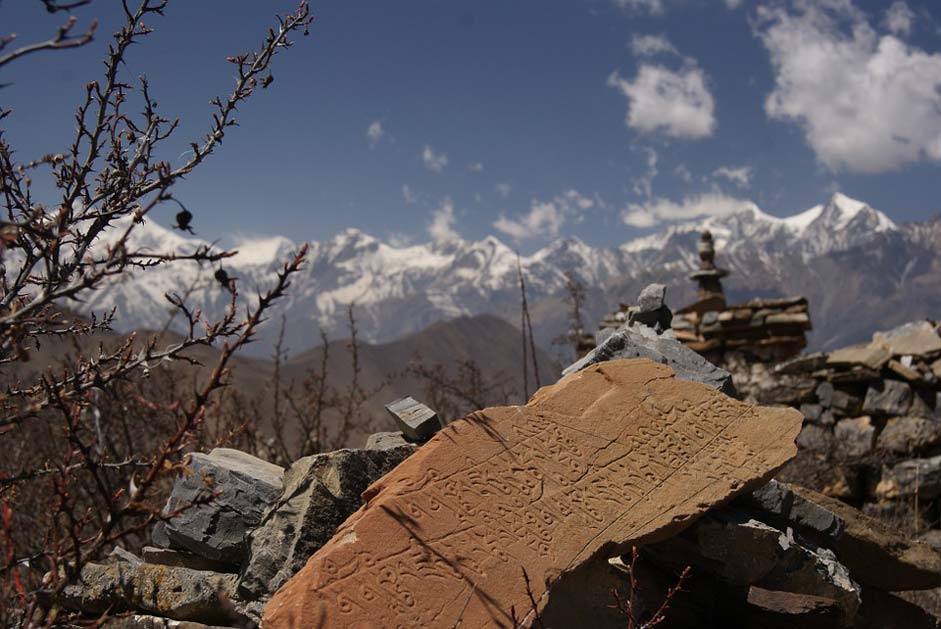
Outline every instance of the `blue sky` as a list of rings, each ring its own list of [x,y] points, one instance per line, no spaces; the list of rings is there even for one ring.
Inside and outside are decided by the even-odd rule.
[[[615,245],[674,220],[732,211],[751,199],[769,214],[788,215],[819,203],[837,190],[866,201],[898,221],[922,219],[941,211],[941,6],[934,0],[883,2],[856,0],[400,0],[325,0],[311,4],[317,19],[309,35],[276,60],[274,85],[241,110],[241,127],[228,134],[220,151],[175,192],[196,215],[197,232],[205,238],[282,234],[296,240],[323,239],[351,226],[399,243],[495,234],[527,251],[558,236],[575,235],[594,245]],[[212,96],[227,93],[234,76],[224,57],[255,45],[275,10],[290,9],[290,1],[174,0],[165,18],[150,21],[156,31],[128,60],[128,78],[146,73],[164,114],[180,115],[182,123],[168,157],[173,162],[204,129]],[[15,109],[2,125],[23,159],[63,150],[72,134],[71,114],[86,81],[100,72],[100,58],[116,23],[118,2],[98,0],[76,11],[80,26],[95,16],[102,21],[96,41],[83,49],[35,55],[0,71],[0,104]],[[0,32],[16,32],[21,42],[48,35],[64,18],[45,14],[39,2],[0,1]],[[167,206],[154,217],[168,226],[176,209]]]

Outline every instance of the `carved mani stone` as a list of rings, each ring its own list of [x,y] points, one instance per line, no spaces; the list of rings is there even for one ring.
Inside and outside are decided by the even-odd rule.
[[[411,397],[406,397],[394,401],[385,407],[393,418],[397,426],[407,439],[414,441],[424,441],[432,437],[441,427],[441,423],[437,413],[424,404],[417,401]]]
[[[676,380],[670,368],[645,359],[604,362],[587,368],[537,392],[526,406],[489,408],[448,425],[407,460],[364,492],[365,503],[276,595],[266,608],[263,625],[268,629],[302,626],[345,627],[513,627],[512,609],[525,627],[535,620],[529,595],[543,608],[553,585],[566,573],[594,558],[615,556],[640,545],[672,537],[714,505],[762,485],[797,452],[794,442],[804,418],[794,409],[752,407],[702,384]]]

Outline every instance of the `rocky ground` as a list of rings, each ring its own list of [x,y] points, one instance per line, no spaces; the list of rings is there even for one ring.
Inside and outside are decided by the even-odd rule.
[[[941,340],[934,326],[923,321],[878,335],[869,344],[800,358],[776,367],[728,363],[730,373],[705,361],[657,324],[666,314],[660,301],[608,336],[557,384],[539,391],[526,406],[486,409],[443,428],[432,410],[411,399],[391,409],[401,432],[373,435],[363,449],[346,449],[299,459],[286,470],[232,449],[192,455],[189,473],[178,478],[164,512],[167,519],[138,556],[117,548],[106,562],[84,566],[81,582],[67,588],[59,604],[92,617],[108,614],[110,627],[254,626],[348,626],[362,620],[377,626],[638,626],[658,620],[661,627],[935,627],[935,620],[910,593],[941,587],[941,555],[936,549],[941,491]],[[750,403],[796,407],[798,412]],[[887,526],[886,517],[907,521]]]

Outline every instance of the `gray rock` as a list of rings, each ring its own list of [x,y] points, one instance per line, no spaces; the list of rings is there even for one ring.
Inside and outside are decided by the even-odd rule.
[[[827,540],[827,545],[838,542],[845,530],[845,523],[843,519],[830,510],[795,493],[785,485],[772,479],[768,484],[752,493],[744,502],[763,511],[762,519],[779,526],[792,525],[802,533],[810,535],[819,540]]]
[[[653,328],[658,332],[662,332],[671,328],[673,316],[670,310],[665,303],[666,285],[654,283],[649,285],[642,290],[638,299],[638,307],[630,312],[629,319],[629,325],[641,324]]]
[[[775,373],[782,374],[804,374],[811,373],[825,367],[828,356],[826,353],[813,353],[815,354],[803,355],[790,359],[779,364],[774,369]]]
[[[864,413],[876,415],[893,415],[898,416],[907,414],[912,401],[912,391],[910,386],[903,382],[895,380],[883,380],[878,383],[870,386],[867,391],[862,409]]]
[[[206,558],[189,552],[175,549],[146,546],[141,551],[142,557],[147,563],[161,565],[188,568],[194,570],[218,572],[223,573],[234,572],[232,566],[223,562],[215,561]]]
[[[56,601],[65,608],[92,614],[111,612],[137,611],[177,620],[213,624],[227,624],[242,618],[228,602],[235,591],[237,575],[222,575],[216,573],[142,563],[136,565],[122,562],[111,564],[86,564],[82,569],[79,581],[66,586]]]
[[[563,371],[563,376],[579,371],[593,364],[612,360],[634,358],[646,358],[667,365],[673,369],[678,379],[700,382],[708,385],[728,395],[736,395],[731,376],[728,372],[717,367],[678,341],[665,335],[657,335],[655,331],[644,326],[626,327],[622,326],[603,343]]]
[[[834,429],[834,435],[838,454],[846,458],[856,458],[864,456],[872,451],[876,436],[876,428],[872,423],[871,419],[868,415],[849,419],[843,419],[837,422]]]
[[[411,397],[404,397],[386,405],[386,409],[393,418],[397,426],[408,440],[420,442],[431,438],[443,426],[436,412]]]
[[[914,453],[936,445],[941,444],[941,422],[923,417],[904,416],[889,419],[885,427],[879,435],[877,443],[878,448],[899,454]]]
[[[817,387],[816,394],[820,404],[825,408],[831,410],[834,415],[843,416],[852,416],[857,414],[862,406],[863,400],[858,397],[840,389],[836,389],[832,383],[828,382],[822,382]]]
[[[294,463],[285,474],[283,493],[251,537],[249,558],[240,578],[239,593],[246,599],[259,599],[269,596],[305,565],[310,556],[332,537],[335,531],[362,503],[362,492],[415,451],[415,445],[382,450],[342,450],[303,458]]]
[[[815,423],[819,423],[819,419],[822,417],[824,410],[823,406],[819,404],[815,404],[805,403],[806,404],[801,404],[799,410],[804,415],[807,420]]]
[[[834,440],[832,431],[824,427],[808,423],[803,426],[796,440],[797,445],[802,449],[817,453],[826,454],[833,448]]]
[[[909,496],[914,496],[916,491],[922,499],[929,499],[941,496],[941,455],[928,458],[919,458],[907,460],[890,467],[883,468],[881,478],[874,489],[875,497],[882,499],[893,499]]]
[[[861,589],[851,578],[848,569],[838,561],[832,551],[803,544],[796,540],[791,529],[782,531],[737,511],[726,509],[714,511],[694,524],[693,531],[699,552],[703,557],[718,562],[716,569],[719,577],[732,584],[744,586],[755,585],[775,590],[823,596],[839,602],[845,621],[852,621],[860,605]]]
[[[920,321],[906,324],[885,332],[878,332],[873,335],[873,343],[883,343],[893,355],[899,356],[910,355],[922,357],[941,351],[941,340],[934,326],[927,321]]]
[[[106,560],[109,563],[127,563],[133,565],[138,565],[142,563],[141,558],[120,546],[116,546],[109,554]]]
[[[367,439],[364,449],[369,450],[384,450],[406,446],[417,447],[413,443],[408,441],[403,433],[399,431],[397,432],[381,432],[370,435]]]
[[[193,473],[179,476],[175,482],[169,500],[163,511],[164,515],[170,515],[181,509],[180,513],[167,520],[162,530],[158,529],[152,539],[155,544],[186,550],[215,561],[237,565],[241,563],[246,547],[247,534],[260,523],[263,512],[280,496],[284,469],[237,450],[216,448],[209,454],[196,453],[191,455],[189,465]]]

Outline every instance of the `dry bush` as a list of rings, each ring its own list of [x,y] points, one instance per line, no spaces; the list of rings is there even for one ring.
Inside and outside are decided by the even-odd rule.
[[[47,625],[63,620],[63,612],[54,605],[55,594],[76,577],[84,563],[99,558],[118,543],[134,543],[160,516],[163,489],[190,449],[206,442],[205,418],[228,379],[232,355],[250,341],[305,260],[306,247],[288,260],[266,293],[256,296],[243,310],[236,282],[217,275],[221,289],[232,294],[227,311],[212,321],[178,294],[166,295],[171,306],[187,325],[185,335],[169,343],[132,337],[96,348],[95,339],[108,332],[114,311],[86,320],[65,314],[62,307],[124,274],[166,264],[215,264],[235,253],[204,245],[190,251],[153,252],[134,249],[132,236],[154,208],[175,200],[172,186],[193,171],[214,151],[234,124],[237,107],[270,83],[273,56],[291,45],[290,35],[305,31],[313,18],[305,1],[277,21],[256,51],[227,58],[236,71],[235,87],[227,97],[213,99],[212,123],[204,137],[191,143],[191,158],[176,169],[157,157],[179,122],[159,115],[146,78],[125,78],[125,56],[153,31],[146,24],[163,15],[169,0],[141,0],[133,7],[122,1],[124,21],[108,49],[103,77],[88,83],[75,114],[76,134],[65,150],[24,162],[0,130],[0,377],[5,384],[0,429],[0,535],[0,624]],[[82,46],[96,36],[94,21],[79,35],[72,33],[78,21],[71,16],[48,41],[16,47],[12,37],[0,38],[0,68],[38,52]],[[73,339],[81,350],[29,379],[23,366],[43,344]],[[33,177],[43,174],[56,184],[52,198],[40,199],[33,189]],[[89,2],[41,0],[48,12],[68,12]],[[195,371],[197,350],[215,347],[215,362]],[[187,227],[194,215],[184,208],[178,215],[179,227]],[[14,113],[0,108],[0,122]]]

